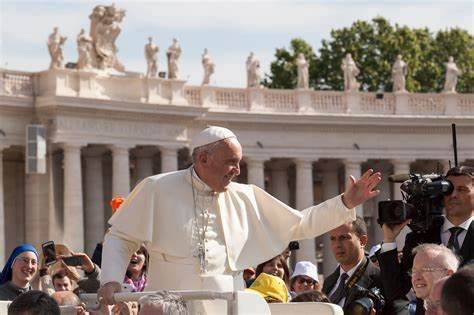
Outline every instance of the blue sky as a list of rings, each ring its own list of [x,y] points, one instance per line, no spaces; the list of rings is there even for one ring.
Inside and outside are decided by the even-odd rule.
[[[245,61],[250,51],[254,51],[262,64],[263,72],[268,71],[276,48],[288,46],[291,38],[300,37],[310,43],[316,51],[320,47],[321,39],[328,38],[331,29],[349,26],[357,19],[369,20],[378,15],[385,17],[392,23],[414,27],[427,27],[433,31],[454,27],[461,27],[474,33],[474,6],[472,1],[282,1],[115,1],[117,7],[126,9],[126,15],[122,24],[122,31],[116,43],[119,49],[119,58],[128,71],[146,72],[143,49],[149,35],[159,47],[159,71],[166,71],[165,52],[174,36],[179,39],[183,50],[181,61],[181,71],[183,79],[187,79],[190,84],[200,84],[202,78],[201,53],[207,47],[216,65],[216,72],[210,83],[220,86],[243,87],[245,83]],[[89,15],[96,4],[108,5],[112,2],[79,0],[47,1],[0,0],[0,67],[17,70],[34,71],[46,70],[50,61],[46,46],[46,41],[54,26],[58,26],[61,34],[68,37],[64,49],[65,60],[75,62],[77,58],[75,39],[81,28],[89,29]]]

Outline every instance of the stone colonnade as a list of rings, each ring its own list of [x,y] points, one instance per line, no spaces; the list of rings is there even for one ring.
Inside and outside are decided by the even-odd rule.
[[[24,230],[24,241],[37,245],[46,240],[43,235],[56,235],[53,233],[45,234],[45,226],[49,226],[48,230],[59,230],[60,240],[75,250],[83,250],[90,255],[97,243],[102,241],[106,228],[106,221],[110,215],[108,208],[108,196],[127,195],[134,186],[142,179],[153,174],[177,170],[179,165],[183,167],[189,164],[189,160],[183,161],[179,159],[179,151],[183,145],[176,145],[164,147],[151,146],[97,145],[77,145],[69,144],[60,144],[59,159],[50,155],[49,164],[53,170],[50,180],[39,178],[43,175],[26,175],[24,183],[25,204],[23,217],[28,217]],[[382,171],[384,179],[380,185],[381,193],[378,197],[357,209],[358,215],[363,216],[368,224],[370,245],[381,241],[381,233],[376,223],[377,217],[377,201],[401,198],[397,184],[390,184],[387,180],[388,175],[395,173],[408,173],[414,171],[423,173],[437,171],[436,163],[441,163],[443,172],[447,168],[446,161],[428,163],[410,159],[382,160],[353,159],[281,158],[265,156],[244,156],[242,166],[244,170],[239,181],[254,184],[268,191],[282,201],[300,210],[340,194],[344,189],[350,174],[358,178],[369,167]],[[325,235],[313,240],[300,241],[300,250],[296,252],[296,260],[308,260],[319,264],[322,269],[319,273],[329,274],[337,264],[331,254],[329,237]],[[0,155],[0,184],[0,216],[23,210],[21,206],[15,210],[12,200],[22,199],[17,195],[23,193],[8,189],[7,200],[4,193],[5,181],[9,181],[11,175],[6,176],[3,160],[5,148],[0,148]],[[8,239],[12,237],[5,227],[7,220],[0,220],[0,247],[9,249],[0,253],[0,261],[5,261],[6,255],[12,247]],[[49,196],[44,203],[38,203],[38,197],[48,185],[58,187],[54,201]],[[54,207],[62,209],[60,214],[44,214]],[[54,218],[57,223],[45,222]],[[22,239],[17,236],[15,240]]]

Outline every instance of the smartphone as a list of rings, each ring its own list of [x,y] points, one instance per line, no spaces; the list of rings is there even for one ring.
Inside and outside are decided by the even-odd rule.
[[[62,257],[63,262],[67,265],[70,266],[81,266],[83,263],[82,257],[80,256],[65,256],[67,257]]]
[[[55,246],[54,241],[50,241],[43,243],[42,246],[43,255],[45,259],[45,266],[48,266],[53,264],[57,261],[56,258]]]

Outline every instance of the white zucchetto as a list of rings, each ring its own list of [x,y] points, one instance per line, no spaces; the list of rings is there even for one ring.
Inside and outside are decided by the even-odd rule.
[[[226,128],[217,126],[209,126],[203,130],[195,136],[190,145],[191,152],[196,148],[229,138],[236,138],[236,135],[230,130]]]

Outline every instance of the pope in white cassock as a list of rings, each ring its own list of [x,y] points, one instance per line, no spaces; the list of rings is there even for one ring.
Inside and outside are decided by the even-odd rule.
[[[344,193],[318,205],[298,211],[281,202],[257,186],[231,182],[240,172],[239,166],[242,156],[242,148],[234,134],[226,128],[211,126],[200,132],[192,142],[193,165],[188,169],[149,177],[143,180],[130,194],[109,222],[111,227],[105,238],[102,259],[102,286],[99,292],[99,299],[108,304],[113,304],[113,293],[119,291],[132,253],[138,249],[141,243],[146,243],[150,256],[148,271],[147,291],[164,289],[173,290],[198,290],[207,289],[223,291],[233,291],[243,289],[242,269],[256,265],[282,253],[290,241],[313,238],[356,218],[354,207],[377,195],[378,191],[374,189],[381,179],[381,175],[369,170],[357,181],[351,176],[351,183]]]

